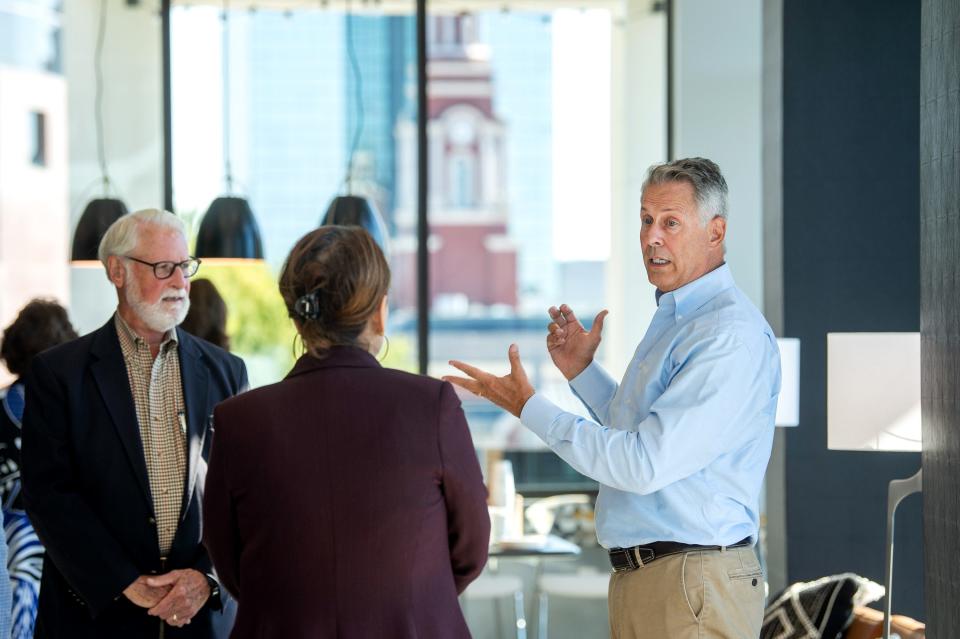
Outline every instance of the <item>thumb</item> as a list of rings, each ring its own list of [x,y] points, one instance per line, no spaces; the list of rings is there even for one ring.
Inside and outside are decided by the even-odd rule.
[[[148,586],[156,588],[171,585],[177,582],[180,576],[174,571],[161,575],[147,577],[144,581]]]
[[[516,344],[511,344],[508,351],[508,356],[511,367],[511,375],[515,375],[519,374],[525,378],[525,373],[520,358],[519,349]]]
[[[608,310],[602,310],[595,318],[593,324],[590,331],[590,335],[598,339],[599,340],[601,336],[604,321],[609,312]]]

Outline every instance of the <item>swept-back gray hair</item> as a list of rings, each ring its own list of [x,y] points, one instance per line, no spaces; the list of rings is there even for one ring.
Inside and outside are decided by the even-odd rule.
[[[168,228],[177,231],[186,238],[186,231],[182,220],[172,213],[158,209],[144,209],[123,216],[114,222],[106,231],[98,247],[98,258],[106,269],[109,256],[114,255],[126,255],[137,247],[140,229],[145,225],[153,225]]]
[[[642,187],[643,192],[650,185],[660,185],[672,182],[688,182],[692,186],[702,225],[706,224],[716,216],[727,220],[728,208],[728,186],[717,164],[708,159],[696,157],[676,160],[672,162],[651,166]]]

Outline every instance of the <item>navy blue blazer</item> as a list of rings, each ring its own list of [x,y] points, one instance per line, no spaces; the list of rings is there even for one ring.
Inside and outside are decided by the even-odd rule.
[[[204,511],[204,538],[223,584],[237,596],[239,605],[233,639],[270,637],[324,639],[454,639],[470,637],[456,596],[481,572],[487,558],[490,524],[480,468],[460,403],[450,383],[381,367],[369,353],[355,347],[335,347],[324,360],[304,355],[284,381],[226,400],[215,409],[216,435],[211,455]]]
[[[210,574],[212,565],[201,541],[201,508],[211,436],[211,418],[215,404],[247,388],[247,375],[243,360],[178,328],[180,366],[187,420],[188,463],[180,523],[166,562],[161,562],[150,489],[133,398],[113,318],[98,330],[35,356],[26,383],[26,401],[22,433],[22,488],[26,511],[46,549],[35,637],[43,638],[157,638],[162,621],[129,602],[121,592],[139,576],[188,567]],[[209,603],[183,629],[165,628],[168,639],[226,637],[235,609],[230,601],[224,611],[211,611]]]

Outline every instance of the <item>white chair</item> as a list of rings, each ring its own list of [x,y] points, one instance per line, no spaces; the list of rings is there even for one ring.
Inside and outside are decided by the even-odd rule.
[[[548,635],[549,617],[549,596],[557,596],[576,599],[597,600],[606,600],[610,573],[600,572],[590,568],[581,568],[575,573],[557,573],[537,574],[538,610],[538,639],[546,639]],[[590,512],[592,500],[588,494],[561,494],[540,499],[528,506],[525,515],[530,526],[537,534],[546,535],[551,533],[557,523],[557,512],[567,506],[585,507]],[[591,513],[589,533],[592,537],[592,513]],[[586,531],[580,530],[581,535]]]
[[[549,596],[555,596],[585,600],[605,601],[607,597],[610,574],[606,572],[601,572],[589,567],[582,567],[575,573],[565,573],[543,574],[538,581],[539,600],[538,615],[538,639],[547,639],[548,635],[549,607]]]
[[[476,600],[491,601],[494,608],[494,620],[496,628],[497,637],[503,639],[500,605],[501,600],[509,597],[513,600],[516,632],[516,639],[526,639],[526,623],[524,607],[523,582],[520,577],[513,575],[492,574],[486,571],[470,584],[461,596],[462,606],[466,610],[468,602]]]

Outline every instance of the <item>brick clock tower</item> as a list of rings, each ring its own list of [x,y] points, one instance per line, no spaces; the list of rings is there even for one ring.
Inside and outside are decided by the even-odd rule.
[[[431,17],[428,34],[428,118],[430,235],[428,240],[431,309],[440,315],[462,315],[477,311],[513,312],[517,306],[517,258],[515,244],[508,236],[508,210],[505,171],[505,127],[493,114],[491,73],[488,48],[477,41],[475,19],[469,15]],[[403,119],[397,123],[398,203],[396,214],[397,234],[391,250],[394,274],[393,301],[396,308],[413,308],[416,303],[416,126],[413,120]]]

